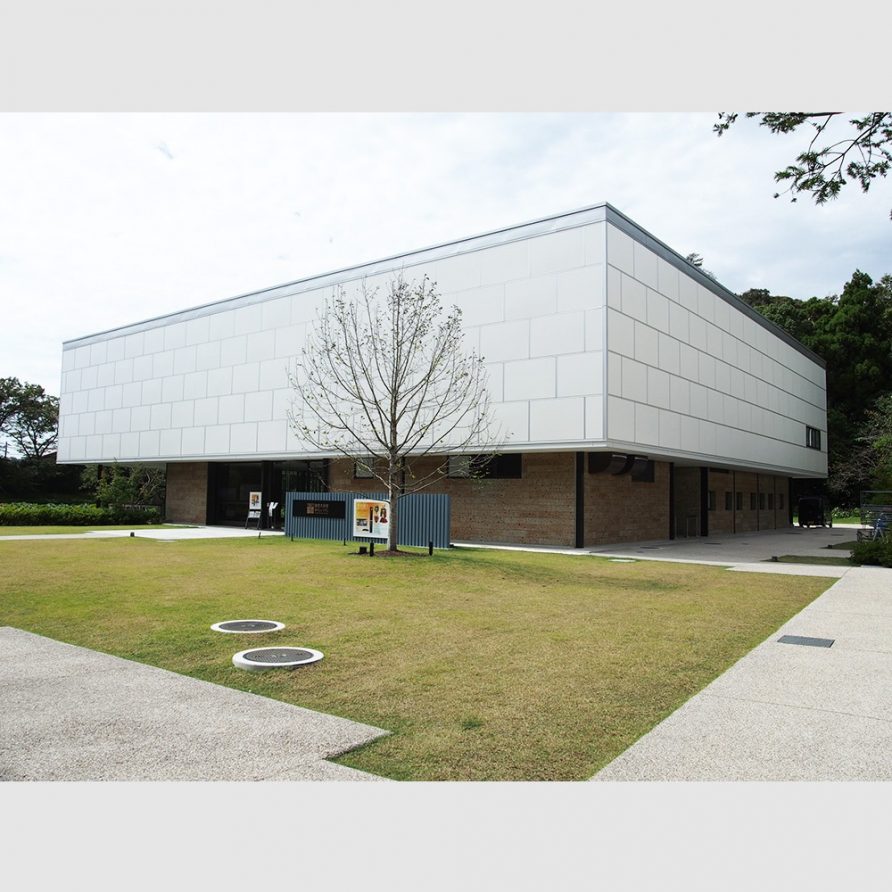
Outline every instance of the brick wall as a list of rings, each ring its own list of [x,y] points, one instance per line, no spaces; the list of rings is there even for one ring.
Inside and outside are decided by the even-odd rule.
[[[573,546],[575,541],[575,453],[524,453],[522,459],[522,479],[482,479],[443,478],[423,492],[443,493],[451,496],[451,535],[454,540],[499,543]],[[379,491],[384,488],[377,480],[353,479],[353,464],[345,459],[331,462],[329,484],[333,491]],[[419,463],[416,473],[419,477],[437,465],[433,461]]]
[[[166,504],[165,521],[173,523],[206,524],[207,518],[208,463],[204,462],[179,462],[167,464]]]
[[[613,475],[606,473],[591,474],[585,471],[585,546],[655,539],[668,539],[670,534],[669,489],[669,464],[665,462],[654,462],[654,482],[650,483],[634,481],[629,474]]]
[[[523,453],[522,479],[442,479],[424,491],[449,494],[452,498],[451,538],[461,541],[546,545],[573,547],[575,543],[575,452],[559,453]],[[669,534],[668,463],[656,462],[654,483],[633,482],[629,475],[584,474],[585,498],[585,546],[647,539],[665,539]],[[383,487],[377,480],[353,479],[353,464],[345,459],[331,462],[329,484],[333,491],[381,491]],[[434,467],[434,463],[420,464],[416,472],[420,475]]]

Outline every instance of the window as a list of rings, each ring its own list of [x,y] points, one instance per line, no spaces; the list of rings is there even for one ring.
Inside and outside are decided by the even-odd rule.
[[[374,475],[371,469],[373,467],[377,468],[377,461],[370,458],[364,460],[365,464],[359,461],[354,461],[354,468],[353,475],[354,479],[372,479]]]
[[[743,496],[742,492],[737,492],[735,500],[736,502],[736,511],[743,511]]]
[[[449,456],[447,476],[453,478],[518,479],[522,477],[522,455],[518,453],[510,454],[471,456]]]
[[[783,510],[784,506],[784,493],[779,493],[777,497],[777,504],[778,510]]]
[[[757,504],[757,498],[756,493],[752,492],[750,494],[750,510],[752,511],[756,510]]]
[[[716,510],[716,493],[712,490],[708,490],[708,510],[712,511]]]
[[[759,510],[765,510],[765,498],[766,494],[763,492],[759,492]]]
[[[653,460],[639,461],[637,459],[631,471],[631,480],[635,482],[643,482],[654,483],[654,469],[655,465]]]
[[[821,430],[808,426],[806,426],[806,447],[821,450]]]
[[[767,497],[768,501],[768,510],[774,510],[774,493],[769,493]]]
[[[733,493],[726,491],[725,494],[725,511],[732,511],[732,505]]]
[[[466,478],[470,476],[471,466],[471,456],[449,456],[448,463],[447,476],[451,478]]]

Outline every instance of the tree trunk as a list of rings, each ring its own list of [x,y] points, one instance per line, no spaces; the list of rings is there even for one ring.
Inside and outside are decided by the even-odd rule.
[[[397,545],[397,535],[398,513],[397,507],[399,495],[398,491],[392,488],[389,494],[390,504],[390,515],[388,539],[388,549],[392,551],[398,550]]]
[[[399,488],[397,478],[396,461],[391,457],[388,470],[388,499],[390,503],[388,538],[388,550],[393,551],[398,550],[398,507]]]

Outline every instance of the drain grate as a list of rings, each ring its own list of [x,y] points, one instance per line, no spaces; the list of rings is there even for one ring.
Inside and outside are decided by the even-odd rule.
[[[807,646],[828,648],[833,645],[835,639],[829,639],[803,636],[789,635],[783,635],[778,639],[778,643],[790,644]]]
[[[232,662],[236,667],[250,671],[259,671],[276,668],[293,668],[313,663],[323,659],[323,653],[309,648],[287,647],[268,647],[245,650],[233,655]]]
[[[229,633],[260,633],[265,632],[278,631],[285,628],[284,624],[276,621],[251,619],[247,620],[234,620],[215,623],[210,628],[215,631]]]

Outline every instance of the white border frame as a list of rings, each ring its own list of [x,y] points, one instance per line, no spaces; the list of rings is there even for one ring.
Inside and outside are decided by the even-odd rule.
[[[277,621],[262,619],[232,619],[219,622],[212,625],[211,630],[227,634],[261,634],[279,631],[285,628],[285,624]],[[269,629],[245,630],[233,630],[221,628],[222,624],[235,622],[255,622],[274,623],[275,628]]]
[[[310,648],[293,645],[281,645],[272,647],[256,648],[250,648],[237,653],[233,656],[232,661],[235,667],[249,671],[264,671],[272,669],[289,669],[311,664],[322,660],[325,655],[321,652]],[[269,650],[280,650],[287,647],[296,648],[309,652],[311,656],[305,659],[292,661],[286,663],[262,664],[250,661],[245,658],[245,654]]]

